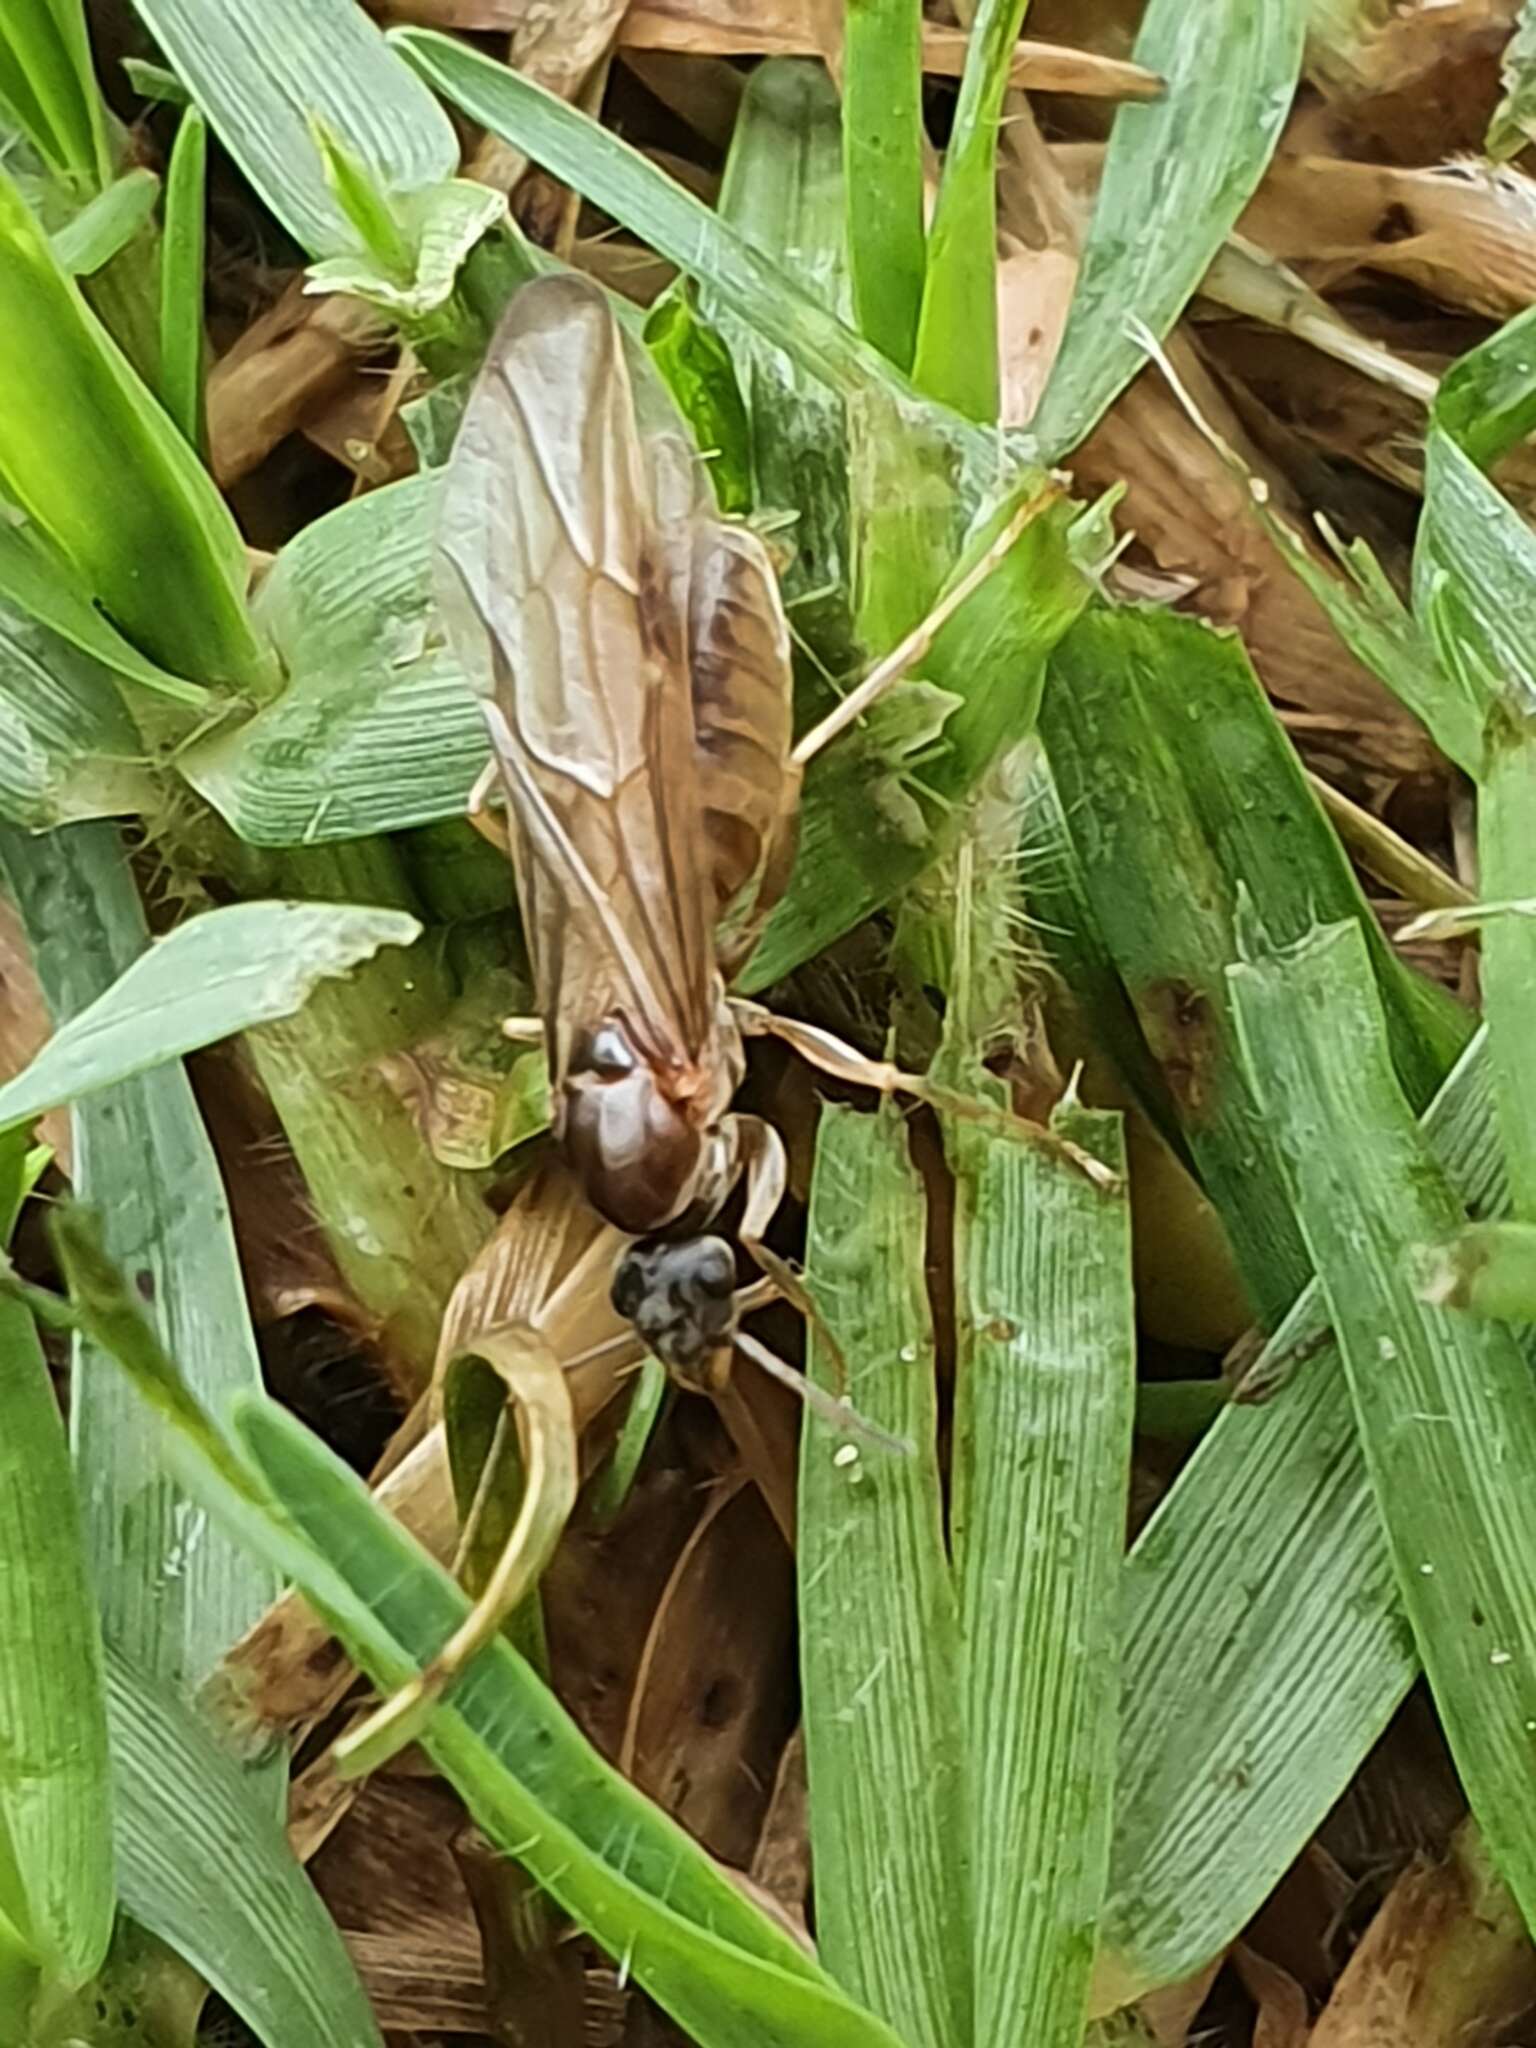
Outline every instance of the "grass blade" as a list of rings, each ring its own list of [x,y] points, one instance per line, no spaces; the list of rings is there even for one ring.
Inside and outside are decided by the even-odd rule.
[[[850,619],[850,589],[855,580],[850,554],[847,402],[768,337],[738,303],[706,289],[700,300],[736,362],[748,413],[755,501],[760,513],[793,512],[793,558],[780,580],[793,631],[834,674],[852,666],[858,657]],[[836,87],[820,62],[784,59],[764,62],[750,76],[736,118],[719,199],[719,219],[768,258],[786,265],[825,309],[843,319],[849,312],[841,113]]]
[[[1473,770],[1481,785],[1478,813],[1481,888],[1492,902],[1536,896],[1536,660],[1531,655],[1532,591],[1536,586],[1536,542],[1523,518],[1483,472],[1536,425],[1536,380],[1531,354],[1536,312],[1519,316],[1447,373],[1433,407],[1427,450],[1425,509],[1414,556],[1414,596],[1448,670],[1481,721],[1481,746]],[[1517,916],[1489,919],[1482,936],[1482,977],[1501,1118],[1518,1217],[1536,1221],[1536,1098],[1530,1054],[1536,1007],[1536,920]]]
[[[207,704],[209,694],[201,685],[168,673],[125,639],[103,615],[66,561],[30,530],[12,526],[8,520],[0,523],[0,600],[33,619],[112,672],[173,701],[195,707]]]
[[[59,177],[101,190],[113,177],[107,118],[94,76],[82,0],[10,0],[0,25],[0,96],[40,156]]]
[[[0,1663],[0,1723],[6,1735],[0,1766],[0,1903],[50,1980],[72,1988],[85,1982],[99,1969],[109,1945],[115,1905],[110,1788],[101,1648],[63,1420],[30,1313],[21,1302],[0,1299],[0,1634],[7,1651]]]
[[[860,331],[903,372],[912,369],[927,263],[924,231],[921,0],[849,0],[844,16],[843,137],[844,184],[847,194],[847,239],[854,304]]]
[[[929,237],[926,274],[913,375],[919,387],[977,421],[996,421],[999,412],[996,229],[997,130],[1014,50],[1027,8],[1027,0],[981,0],[970,35],[958,104]]]
[[[718,2048],[775,2048],[787,2038],[814,2048],[898,2048],[891,2032],[850,2004],[796,1942],[758,1911],[691,1840],[600,1758],[526,1662],[499,1638],[477,1657],[446,1699],[434,1704],[424,1744],[496,1845],[515,1859],[683,2025]],[[135,1301],[103,1257],[84,1216],[61,1216],[55,1237],[78,1314],[103,1339],[158,1422],[165,1456],[206,1505],[273,1567],[295,1580],[378,1685],[394,1690],[426,1662],[467,1613],[468,1599],[320,1442],[262,1395],[249,1395],[233,1411],[241,1449],[219,1433],[146,1326]]]
[[[1236,1058],[1225,969],[1239,955],[1235,935],[1240,890],[1246,890],[1272,925],[1298,937],[1318,915],[1360,919],[1388,1002],[1395,1053],[1418,1105],[1425,1104],[1472,1026],[1440,993],[1410,973],[1388,947],[1238,641],[1171,614],[1127,610],[1086,615],[1058,647],[1042,714],[1042,733],[1093,911],[1178,1111],[1207,1191],[1221,1212],[1254,1302],[1271,1328],[1309,1277],[1310,1267],[1272,1158],[1262,1116]]]
[[[75,821],[142,810],[154,800],[157,782],[141,758],[140,740],[109,670],[33,617],[0,602],[0,819],[38,831]]]
[[[176,1063],[148,1075],[120,1058],[125,1037],[146,1049],[172,1013],[176,978],[160,971],[174,938],[151,950],[135,885],[116,829],[99,825],[67,829],[31,843],[10,832],[0,839],[0,858],[21,910],[45,994],[60,1028],[13,1089],[46,1064],[73,1081],[51,1099],[66,1100],[84,1080],[138,1074],[75,1109],[75,1192],[109,1212],[112,1247],[131,1264],[141,1294],[185,1358],[201,1392],[214,1401],[261,1382],[222,1180],[185,1073]],[[87,1344],[76,1339],[70,1424],[92,1573],[108,1642],[130,1646],[140,1665],[186,1687],[198,1681],[272,1599],[275,1589],[266,1570],[215,1529],[164,1471],[140,1407]],[[94,1032],[86,1020],[115,1008],[118,1021]],[[125,988],[145,998],[136,1016],[121,1000]]]
[[[977,2042],[1006,2042],[1027,2012],[1032,2048],[1079,2048],[1098,1922],[1108,1873],[1119,1686],[1119,1601],[1135,1368],[1128,1197],[1097,1188],[1080,1168],[1045,1148],[950,1125],[946,1135],[957,1178],[958,1344],[954,1541],[961,1610],[976,1918],[974,1964]],[[1119,1115],[1073,1110],[1059,1114],[1054,1128],[1122,1175],[1125,1167]]]
[[[883,355],[819,305],[788,272],[735,235],[709,208],[633,149],[539,85],[438,32],[410,29],[393,31],[390,39],[434,86],[470,116],[608,212],[724,300],[806,368],[845,397],[873,383],[916,400],[909,387]],[[988,450],[984,435],[971,443],[984,461]],[[966,439],[961,421],[954,428]]]
[[[1133,316],[1160,339],[1169,331],[1251,196],[1267,165],[1291,106],[1301,61],[1305,10],[1300,0],[1217,0],[1195,9],[1184,0],[1149,0],[1134,49],[1135,61],[1165,78],[1167,90],[1155,103],[1123,106],[1117,114],[1057,362],[1030,429],[1044,460],[1054,463],[1076,447],[1141,367],[1143,350],[1126,324]]]
[[[161,252],[160,397],[167,413],[190,446],[201,456],[207,448],[204,396],[204,334],[203,319],[207,124],[199,108],[191,107],[182,117],[172,149],[166,184],[164,233]]]
[[[146,168],[136,168],[114,181],[51,237],[51,246],[60,266],[76,277],[92,275],[110,262],[150,220],[160,191],[159,177]]]
[[[1502,1874],[1529,1923],[1536,1921],[1536,1794],[1529,1767],[1531,1727],[1536,1721],[1536,1592],[1529,1566],[1536,1549],[1536,1399],[1528,1365],[1507,1327],[1427,1306],[1414,1296],[1405,1258],[1412,1245],[1445,1241],[1463,1225],[1464,1211],[1424,1146],[1393,1072],[1363,941],[1355,928],[1320,929],[1295,947],[1232,970],[1234,994],[1246,1058],[1281,1136],[1286,1177],[1334,1317],[1375,1499],[1393,1556],[1398,1584],[1462,1781]]]
[[[421,932],[415,920],[397,912],[303,903],[251,903],[214,910],[189,922],[146,950],[91,999],[66,1003],[67,1021],[23,1072],[0,1088],[0,1128],[28,1124],[47,1110],[111,1086],[258,1023],[285,1017],[301,1007],[319,980],[348,971],[384,945],[411,945]],[[5,868],[18,895],[29,891],[28,871],[43,855],[10,837],[4,843]],[[121,958],[121,944],[108,949]]]
[[[266,203],[311,256],[326,257],[356,250],[359,240],[328,182],[312,123],[319,118],[370,171],[377,185],[390,196],[412,193],[453,175],[460,156],[451,123],[407,65],[401,64],[372,20],[350,0],[264,0],[258,36],[243,0],[134,0],[138,12],[220,140]]]
[[[9,397],[0,418],[0,487],[73,569],[84,591],[153,663],[195,680],[256,687],[271,679],[244,610],[247,558],[234,518],[209,477],[84,302],[8,175],[0,174],[0,372]]]
[[[933,1338],[924,1277],[925,1205],[899,1116],[870,1117],[828,1105],[819,1128],[809,1224],[808,1282],[851,1371],[847,1394],[869,1422],[918,1447],[911,1458],[859,1447],[808,1413],[801,1441],[798,1557],[805,1726],[821,1956],[840,1982],[889,2022],[909,2048],[961,2048],[971,2040],[971,1920],[965,1836],[967,1799],[960,1699],[954,1682],[961,1646],[945,1544],[937,1460]],[[815,1375],[824,1387],[836,1382],[827,1358],[818,1352]]]
[[[1126,1569],[1121,1762],[1111,1891],[1096,1982],[1098,2009],[1185,1976],[1222,1950],[1256,1911],[1339,1795],[1413,1680],[1418,1664],[1398,1599],[1386,1537],[1369,1488],[1346,1381],[1319,1283],[1312,1282],[1266,1348],[1251,1377],[1280,1387],[1263,1405],[1230,1404],[1209,1432],[1133,1549]],[[1476,1213],[1495,1216],[1508,1208],[1507,1177],[1495,1123],[1484,1036],[1477,1038],[1442,1089],[1424,1120],[1425,1139],[1460,1199]]]
[[[197,1970],[269,2048],[381,2048],[377,2025],[334,1923],[293,1856],[278,1821],[202,1723],[171,1691],[146,1679],[125,1658],[108,1650],[107,1681],[117,1813],[116,1837],[122,1904],[139,1924],[156,1934]]]
[[[1517,155],[1536,132],[1536,9],[1531,0],[1524,0],[1515,34],[1506,45],[1501,62],[1504,93],[1490,122],[1485,142],[1486,152],[1498,161]]]

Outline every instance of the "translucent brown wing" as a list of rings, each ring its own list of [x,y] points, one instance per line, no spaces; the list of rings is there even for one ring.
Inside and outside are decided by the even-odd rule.
[[[727,980],[750,953],[765,920],[787,883],[795,846],[799,776],[792,764],[792,679],[789,635],[772,569],[760,540],[747,530],[702,517],[695,522],[690,597],[691,667],[704,831],[717,918],[725,920],[716,944]]]
[[[449,464],[438,541],[438,593],[450,635],[482,700],[506,788],[526,935],[555,1072],[567,1072],[573,1036],[622,1011],[648,1054],[667,1067],[711,1066],[719,999],[688,657],[688,595],[696,488],[686,459],[641,440],[622,336],[600,291],[582,279],[561,275],[522,288],[502,321],[472,395]]]

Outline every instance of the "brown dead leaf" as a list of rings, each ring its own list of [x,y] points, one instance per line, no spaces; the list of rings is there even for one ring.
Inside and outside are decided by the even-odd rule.
[[[1224,1964],[1224,1953],[1182,1982],[1161,1988],[1137,2001],[1136,2011],[1160,2048],[1184,2048],[1195,2020]]]
[[[807,1771],[803,1725],[797,1726],[782,1752],[750,1869],[751,1878],[803,1927],[810,1889],[811,1873]]]
[[[211,467],[218,483],[227,488],[258,467],[279,443],[302,425],[309,413],[353,384],[358,363],[388,346],[388,330],[378,315],[360,301],[341,295],[305,296],[297,279],[271,309],[252,324],[212,369],[206,386]]]
[[[792,1671],[795,1612],[793,1560],[756,1490],[738,1482],[715,1495],[678,1559],[654,1615],[640,1666],[619,1765],[715,1855],[743,1869],[753,1860],[779,1756],[793,1724]]]
[[[24,1068],[53,1034],[52,1018],[35,972],[20,918],[9,898],[0,892],[0,1078],[10,1078]],[[55,1110],[39,1121],[38,1138],[53,1148],[62,1173],[70,1175],[72,1158],[71,1122],[68,1110]]]
[[[1310,2018],[1305,1992],[1288,1972],[1244,1943],[1238,1943],[1231,1956],[1239,1978],[1258,2008],[1252,2039],[1252,2048],[1306,2048]]]
[[[839,12],[829,13],[821,0],[635,0],[619,34],[620,47],[717,56],[824,55],[836,70],[841,41]],[[1009,81],[1017,87],[1116,99],[1153,98],[1160,89],[1156,76],[1129,62],[1062,45],[1023,40],[1017,43]],[[962,30],[925,21],[923,28],[923,67],[929,73],[958,77],[964,69],[968,38]],[[444,0],[455,7],[498,13],[509,0]]]
[[[1459,1832],[1447,1861],[1435,1865],[1420,1858],[1401,1876],[1357,1946],[1311,2036],[1311,2048],[1485,2048],[1506,2038],[1508,2028],[1536,2004],[1536,1956],[1516,1905],[1493,1872],[1470,1824]]]
[[[1433,768],[1438,758],[1423,729],[1343,646],[1319,604],[1293,575],[1252,514],[1249,493],[1187,417],[1161,377],[1149,371],[1138,378],[1069,461],[1080,489],[1092,493],[1124,481],[1127,490],[1115,517],[1162,573],[1190,580],[1189,606],[1216,624],[1240,629],[1258,673],[1273,696],[1313,717],[1320,753],[1329,739],[1345,768],[1384,776],[1417,774]],[[1174,336],[1168,352],[1204,418],[1269,488],[1271,506],[1305,535],[1311,523],[1284,476],[1253,447],[1237,418],[1190,345]],[[1327,564],[1317,542],[1308,542],[1319,563]]]

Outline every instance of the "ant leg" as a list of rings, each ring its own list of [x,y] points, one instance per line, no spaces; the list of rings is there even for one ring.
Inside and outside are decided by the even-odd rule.
[[[510,839],[506,821],[493,816],[488,800],[498,781],[498,764],[492,757],[478,776],[468,797],[466,814],[469,822],[476,831],[505,856],[511,857]]]
[[[840,1391],[847,1385],[847,1367],[843,1354],[798,1272],[762,1241],[787,1192],[788,1170],[784,1145],[776,1130],[758,1118],[738,1115],[728,1120],[731,1139],[744,1180],[745,1202],[738,1234],[742,1247],[773,1283],[776,1292],[800,1313],[826,1346]]]
[[[889,1061],[874,1061],[820,1027],[784,1017],[743,999],[729,998],[730,1009],[744,1035],[775,1037],[792,1048],[810,1064],[840,1080],[877,1091],[883,1095],[901,1094],[950,1116],[990,1126],[1029,1142],[1044,1146],[1080,1170],[1096,1186],[1109,1193],[1119,1189],[1119,1176],[1081,1147],[1041,1125],[919,1075],[906,1073]]]

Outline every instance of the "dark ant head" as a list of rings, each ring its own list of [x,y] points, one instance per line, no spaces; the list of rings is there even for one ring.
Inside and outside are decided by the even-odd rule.
[[[615,1271],[611,1297],[615,1310],[631,1322],[647,1345],[668,1368],[693,1385],[704,1386],[722,1375],[734,1334],[736,1267],[731,1246],[721,1237],[706,1236],[676,1241],[649,1239],[631,1246],[622,1256]]]

